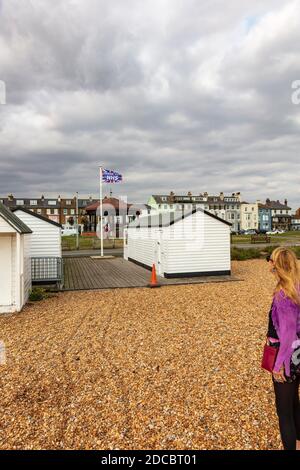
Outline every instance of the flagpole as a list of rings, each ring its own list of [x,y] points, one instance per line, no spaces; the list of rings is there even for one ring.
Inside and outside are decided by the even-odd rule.
[[[103,205],[102,198],[103,200],[102,189],[102,185],[103,181],[102,180],[103,174],[102,167],[100,167],[100,214],[99,225],[101,240],[101,256],[102,258],[104,254],[103,251],[103,224],[102,220],[103,216]]]

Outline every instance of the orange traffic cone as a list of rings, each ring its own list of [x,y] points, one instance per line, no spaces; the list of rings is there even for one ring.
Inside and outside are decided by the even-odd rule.
[[[160,287],[160,286],[157,282],[156,269],[155,264],[153,264],[152,269],[151,282],[148,286],[151,288],[153,288]]]

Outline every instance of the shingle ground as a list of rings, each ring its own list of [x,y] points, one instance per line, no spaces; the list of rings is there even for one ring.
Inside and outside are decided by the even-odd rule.
[[[168,287],[157,289],[128,289],[61,293],[42,302],[27,305],[21,314],[0,316],[0,338],[6,345],[7,364],[0,366],[0,449],[268,449],[281,448],[275,411],[271,377],[259,368],[274,282],[264,260],[233,262],[233,273],[245,281]]]

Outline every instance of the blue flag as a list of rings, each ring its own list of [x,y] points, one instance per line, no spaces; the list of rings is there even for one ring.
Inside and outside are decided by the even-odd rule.
[[[122,175],[116,172],[111,170],[103,169],[102,172],[102,181],[106,183],[117,183],[122,181],[123,180]]]

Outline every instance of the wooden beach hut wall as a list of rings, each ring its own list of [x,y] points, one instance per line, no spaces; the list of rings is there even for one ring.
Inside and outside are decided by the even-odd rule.
[[[31,273],[30,250],[31,229],[24,223],[4,205],[0,202],[0,313],[6,313],[19,312],[25,304],[27,302],[31,288]]]
[[[219,275],[229,275],[231,271],[230,240],[230,223],[201,208],[199,208],[187,213],[168,213],[139,218],[129,225],[125,232],[124,243],[124,258],[149,269],[155,264],[158,275],[168,278]]]
[[[14,214],[26,224],[32,231],[30,251],[32,271],[32,282],[38,284],[58,283],[62,282],[63,272],[61,233],[61,224],[44,217],[25,208],[19,207],[13,210]]]

